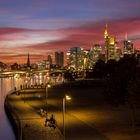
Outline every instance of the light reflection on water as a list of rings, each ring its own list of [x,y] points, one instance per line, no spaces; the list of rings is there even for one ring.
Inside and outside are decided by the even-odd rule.
[[[6,78],[0,78],[0,140],[15,140],[15,137],[10,123],[5,113],[4,106],[4,102],[6,95],[10,93],[10,91],[13,91],[16,86],[16,88],[17,90],[26,85],[27,85],[27,87],[31,85],[40,84],[44,83],[42,84],[50,83],[51,81],[52,85],[54,82],[56,85],[56,81],[53,77],[51,78],[47,76],[37,75],[35,76],[31,76],[30,78],[28,77],[20,77],[16,78],[12,77]],[[61,82],[64,80],[60,80]]]
[[[28,86],[32,84],[38,83],[39,84],[43,82],[43,78],[39,79],[39,81],[36,81],[38,80],[33,78],[35,77],[31,77],[31,79],[27,81],[28,80],[24,77],[14,78],[15,77],[11,77],[7,78],[0,78],[0,140],[15,140],[15,137],[10,123],[5,113],[4,107],[4,103],[6,95],[10,93],[10,91],[13,91],[16,86],[17,91],[19,88],[20,90],[21,84],[22,86],[26,84],[28,85]]]
[[[3,140],[15,140],[15,137],[13,131],[11,127],[11,125],[5,113],[4,106],[4,100],[6,96],[6,95],[10,90],[14,89],[14,80],[11,76],[10,78],[0,78],[0,139]]]

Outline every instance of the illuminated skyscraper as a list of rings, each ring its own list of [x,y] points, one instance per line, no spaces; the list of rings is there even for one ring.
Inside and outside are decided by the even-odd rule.
[[[92,47],[90,51],[90,59],[92,62],[91,63],[91,67],[93,65],[99,60],[102,53],[102,49],[101,45],[97,44],[93,45],[92,46]]]
[[[129,39],[128,41],[127,35],[127,33],[124,41],[124,54],[130,54],[134,53],[133,44]]]
[[[109,37],[107,24],[106,23],[104,34],[104,38],[107,39]]]
[[[119,60],[121,56],[122,55],[121,50],[118,46],[118,42],[115,42],[115,50],[114,54],[115,56],[114,57],[116,61],[120,61]]]
[[[70,49],[71,50],[67,52],[67,62],[68,66],[75,69],[76,70],[85,68],[84,67],[84,59],[85,57],[83,48],[78,47],[74,47]]]
[[[120,56],[120,48],[119,50],[116,40],[117,39],[113,36],[111,36],[109,35],[107,25],[106,25],[104,33],[105,45],[105,52],[106,62],[111,59],[119,60]]]

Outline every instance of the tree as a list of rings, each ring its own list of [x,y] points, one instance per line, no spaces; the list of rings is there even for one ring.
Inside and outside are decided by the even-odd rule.
[[[132,127],[134,131],[135,125],[135,103],[138,98],[140,96],[139,92],[140,80],[137,78],[140,77],[140,70],[138,67],[139,61],[133,56],[126,56],[120,60],[116,66],[115,70],[113,70],[111,75],[107,80],[107,84],[106,88],[105,95],[106,96],[108,101],[113,104],[117,105],[117,106],[121,104],[128,104],[130,108],[132,113],[131,112],[132,120]]]
[[[0,63],[0,69],[3,70],[7,68],[7,65],[5,63],[1,62]]]
[[[71,80],[75,80],[73,76],[73,72],[69,70],[66,70],[64,74],[64,78],[71,81]]]
[[[131,119],[132,129],[135,130],[136,124],[138,120],[136,120],[136,113],[137,111],[136,110],[138,105],[139,107],[140,103],[140,65],[137,65],[136,77],[135,78],[130,80],[128,84],[128,95],[129,93],[128,99],[128,103],[130,107],[131,111]]]
[[[19,66],[17,63],[15,63],[11,65],[11,69],[14,70],[18,70]]]
[[[94,67],[93,66],[93,70],[92,74],[93,78],[103,78],[105,74],[105,62],[103,60],[99,59],[96,63]]]
[[[114,73],[118,63],[116,62],[118,61],[114,60],[110,59],[110,61],[109,59],[106,65],[106,70],[105,71],[106,75],[112,75]]]

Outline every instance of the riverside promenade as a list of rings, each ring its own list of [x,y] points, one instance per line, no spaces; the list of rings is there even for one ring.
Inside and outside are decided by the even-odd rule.
[[[42,117],[39,112],[38,104],[44,101],[41,100],[37,102],[39,103],[33,106],[30,105],[26,99],[28,95],[31,96],[30,101],[35,102],[33,101],[37,99],[35,98],[39,98],[43,95],[40,94],[44,94],[38,89],[31,89],[29,90],[25,90],[17,91],[21,94],[17,96],[16,92],[11,94],[7,96],[5,103],[6,109],[9,112],[12,119],[16,125],[16,128],[19,128],[15,132],[17,136],[17,139],[22,140],[62,140],[63,138],[63,136],[60,131],[56,126],[55,130],[53,127],[48,127],[50,126],[45,127],[45,117]],[[48,112],[48,115],[51,116],[51,112]],[[45,108],[45,106],[42,106],[42,108]],[[35,93],[32,92],[35,91]]]

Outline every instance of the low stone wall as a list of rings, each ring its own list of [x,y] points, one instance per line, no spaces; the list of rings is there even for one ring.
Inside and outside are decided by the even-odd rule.
[[[16,140],[20,140],[20,134],[21,134],[20,130],[21,130],[20,120],[19,120],[17,115],[14,111],[14,110],[10,104],[9,105],[8,99],[8,95],[5,100],[5,102],[4,106],[6,114],[12,126],[16,139]]]
[[[22,93],[18,95],[18,94],[13,93],[7,96],[5,100],[5,109],[8,117],[13,127],[15,134],[17,140],[41,140],[62,140],[63,138],[63,136],[60,131],[58,127],[54,128],[44,126],[44,124],[45,118],[43,118],[40,116],[35,108],[36,107],[32,107],[29,102],[33,102],[32,103],[35,101],[36,97],[35,97],[27,102],[24,102],[24,100],[22,100],[22,96],[25,95],[21,92]],[[26,93],[31,94],[31,91],[26,91]],[[40,104],[38,101],[37,99],[38,104]],[[29,97],[30,99],[30,96]],[[26,98],[27,100],[27,97]]]

